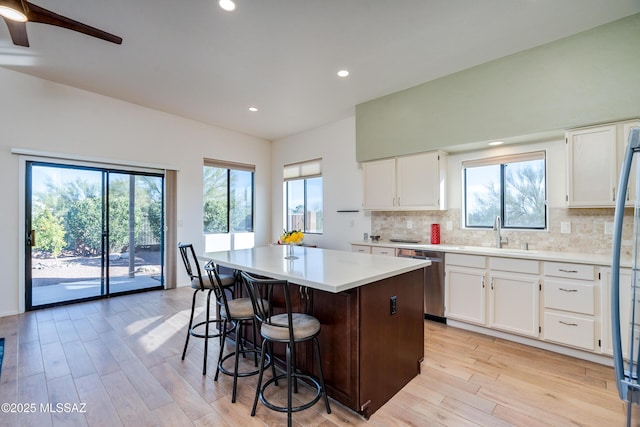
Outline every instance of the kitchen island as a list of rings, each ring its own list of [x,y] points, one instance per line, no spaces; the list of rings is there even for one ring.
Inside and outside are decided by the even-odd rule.
[[[298,310],[315,316],[321,323],[320,344],[322,355],[322,367],[329,396],[367,418],[385,403],[420,372],[420,364],[424,356],[424,320],[423,316],[424,268],[430,265],[430,261],[390,257],[300,246],[293,247],[293,259],[286,259],[289,247],[283,245],[240,250],[205,253],[205,257],[222,266],[276,279],[288,280],[293,289],[290,295],[295,296]],[[297,367],[303,371],[317,375],[317,368],[310,349],[298,353]]]

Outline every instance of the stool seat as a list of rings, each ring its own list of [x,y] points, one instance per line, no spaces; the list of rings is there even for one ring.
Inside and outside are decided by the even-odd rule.
[[[201,277],[203,278],[196,277],[191,280],[191,287],[194,289],[201,289],[203,288],[207,290],[213,289],[213,286],[208,276]],[[223,287],[229,287],[234,286],[237,281],[236,276],[229,274],[219,273],[220,280]]]
[[[227,303],[229,310],[229,314],[228,314],[224,305],[220,307],[220,312],[221,316],[228,319],[239,320],[252,320],[254,316],[254,312],[252,303],[250,298],[239,298],[228,301]],[[268,304],[265,300],[262,300],[264,304]]]
[[[292,313],[293,335],[295,340],[301,340],[308,339],[316,335],[320,332],[320,323],[315,317],[301,313]],[[280,342],[289,341],[288,314],[282,314],[271,316],[271,324],[263,324],[261,328],[261,334],[267,339]]]

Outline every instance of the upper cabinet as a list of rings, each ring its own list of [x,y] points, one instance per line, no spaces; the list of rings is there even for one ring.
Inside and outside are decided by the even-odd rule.
[[[396,159],[385,159],[363,163],[364,189],[364,208],[369,209],[378,209],[383,210],[396,208]]]
[[[619,173],[630,129],[635,126],[640,126],[640,121],[635,120],[599,126],[571,130],[566,132],[567,158],[567,207],[615,207]],[[629,205],[633,203],[634,187],[632,178],[629,185],[629,190],[625,196]]]
[[[447,154],[443,152],[428,152],[420,154],[367,162],[363,162],[364,180],[364,208],[372,210],[446,210],[446,184]]]

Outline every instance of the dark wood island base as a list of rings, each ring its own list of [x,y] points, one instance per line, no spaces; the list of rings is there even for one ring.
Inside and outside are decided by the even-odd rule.
[[[420,365],[424,357],[424,315],[423,311],[424,269],[420,269],[358,287],[344,292],[334,293],[294,285],[291,294],[300,296],[300,308],[318,319],[321,323],[321,332],[319,336],[325,382],[329,396],[351,409],[368,418],[420,372]],[[298,355],[298,368],[305,372],[317,375],[317,368],[310,348]],[[283,358],[280,349],[275,348],[276,357]]]

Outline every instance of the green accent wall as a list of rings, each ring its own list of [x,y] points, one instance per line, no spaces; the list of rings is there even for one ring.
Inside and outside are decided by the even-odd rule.
[[[356,106],[356,159],[362,161],[434,150],[474,142],[495,140],[626,119],[640,117],[640,13],[557,41],[483,64],[401,91]]]

